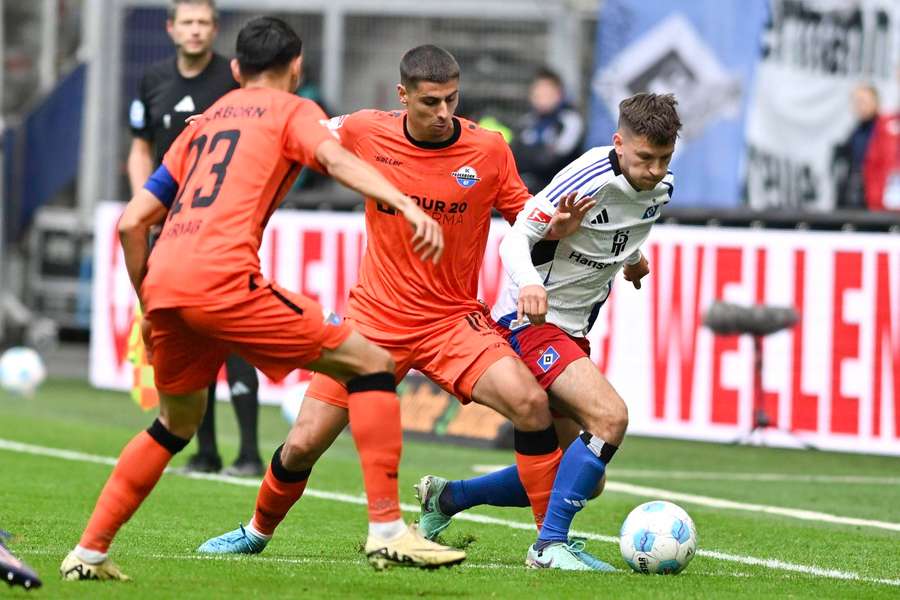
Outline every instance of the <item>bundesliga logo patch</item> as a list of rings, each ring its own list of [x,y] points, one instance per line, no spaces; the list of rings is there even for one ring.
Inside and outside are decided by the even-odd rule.
[[[549,371],[555,363],[559,360],[560,356],[556,350],[552,346],[548,346],[537,362],[540,369],[545,373]]]
[[[539,208],[535,208],[529,215],[526,220],[530,221],[545,224],[549,224],[551,220],[551,216],[544,212]]]
[[[469,166],[464,166],[451,173],[459,185],[465,188],[469,188],[475,185],[480,180],[475,169]]]

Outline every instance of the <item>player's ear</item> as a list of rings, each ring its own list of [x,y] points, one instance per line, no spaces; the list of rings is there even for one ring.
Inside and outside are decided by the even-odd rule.
[[[292,61],[291,66],[291,70],[294,75],[299,79],[301,77],[302,69],[302,55],[299,55]]]
[[[613,135],[612,141],[615,148],[618,154],[621,154],[621,152],[624,141],[622,134],[617,130]]]
[[[232,58],[230,62],[230,66],[232,75],[235,81],[242,85],[243,83],[241,77],[240,66],[238,61],[236,58]]]
[[[397,84],[397,88],[398,96],[400,101],[404,106],[408,104],[408,93],[405,86],[402,84]]]

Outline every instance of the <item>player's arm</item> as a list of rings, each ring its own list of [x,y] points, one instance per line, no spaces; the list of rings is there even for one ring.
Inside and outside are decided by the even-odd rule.
[[[444,243],[441,227],[420,209],[411,199],[398,190],[373,167],[348,151],[336,140],[325,140],[316,147],[315,158],[325,169],[329,175],[344,185],[368,197],[381,202],[400,212],[413,228],[413,250],[417,253],[421,252],[421,259],[426,260],[430,258],[436,264],[443,251]]]
[[[130,280],[140,300],[140,288],[147,271],[147,263],[150,252],[149,238],[151,228],[164,222],[178,188],[177,184],[165,166],[160,166],[147,181],[145,185],[137,191],[128,204],[118,222],[118,231]]]
[[[129,109],[129,123],[132,135],[132,142],[127,161],[127,169],[131,192],[134,196],[143,186],[153,172],[153,148],[152,143],[153,135],[148,118],[147,109],[148,104],[147,95],[147,89],[150,84],[148,80],[149,75],[145,74],[139,83],[137,96],[132,102]]]
[[[132,195],[135,195],[149,178],[153,171],[153,162],[152,145],[148,140],[141,137],[133,137],[127,161],[127,168],[129,181]]]
[[[518,216],[510,231],[506,235],[501,243],[499,250],[502,263],[506,272],[519,289],[519,295],[517,305],[517,322],[525,316],[534,324],[540,324],[544,322],[547,310],[547,297],[542,278],[531,261],[531,251],[535,244],[544,238],[549,231],[551,219],[556,209],[544,196],[539,195],[530,199]]]

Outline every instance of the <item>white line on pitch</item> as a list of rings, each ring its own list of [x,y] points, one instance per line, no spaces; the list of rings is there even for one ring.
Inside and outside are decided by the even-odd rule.
[[[767,559],[699,549],[697,555],[725,561],[835,579],[900,586],[900,579],[893,579],[865,577],[855,572],[838,570],[786,562],[776,559]],[[117,459],[73,451],[46,447],[0,439],[0,450],[5,450],[34,455],[45,456],[81,462],[87,462],[108,465],[114,465]],[[514,529],[534,532],[534,524],[507,520],[475,514],[461,513],[453,517],[458,520],[503,526]],[[192,479],[199,479],[255,488],[259,487],[260,480],[231,477],[213,474],[187,473],[174,469],[167,469],[168,472]],[[327,500],[362,505],[367,504],[364,496],[307,489],[303,495]],[[618,537],[572,530],[571,536],[618,544]],[[401,508],[408,512],[418,512],[420,506],[402,503]]]
[[[836,515],[817,511],[741,502],[718,498],[612,481],[606,481],[605,490],[642,497],[666,499],[716,508],[771,514],[797,519],[845,525],[869,527],[893,531],[900,531],[900,523],[889,522]],[[472,469],[478,472],[492,472],[499,469],[492,465],[477,465]]]
[[[815,475],[772,473],[747,473],[696,471],[676,471],[614,468],[611,472],[615,477],[684,480],[741,481],[762,482],[818,483],[829,484],[876,485],[900,485],[900,477],[859,476],[845,475]],[[490,473],[504,468],[509,465],[473,465],[472,470],[477,473]]]

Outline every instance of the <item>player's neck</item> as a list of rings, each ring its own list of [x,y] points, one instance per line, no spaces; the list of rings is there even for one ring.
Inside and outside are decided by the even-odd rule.
[[[195,77],[204,71],[211,61],[213,57],[213,53],[211,50],[203,55],[195,56],[189,56],[179,53],[177,57],[177,68],[182,77],[189,78]]]
[[[291,89],[292,83],[291,77],[281,74],[275,75],[265,72],[243,82],[244,89],[263,88],[268,88],[291,93],[296,90]]]
[[[439,144],[448,140],[454,136],[456,127],[452,124],[446,134],[442,134],[437,136],[425,129],[419,129],[413,121],[413,120],[407,117],[404,121],[407,132],[411,138],[417,142],[432,144]]]

